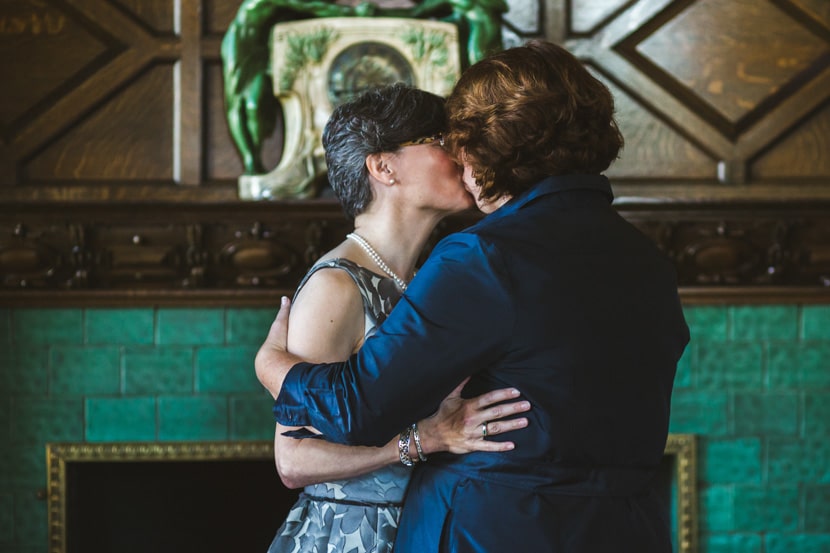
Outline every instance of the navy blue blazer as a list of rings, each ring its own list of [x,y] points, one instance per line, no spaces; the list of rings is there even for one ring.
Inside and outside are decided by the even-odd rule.
[[[416,468],[406,498],[395,553],[448,551],[600,553],[607,552],[670,553],[669,507],[653,487],[655,471],[662,459],[668,431],[671,394],[676,365],[690,337],[678,297],[674,266],[653,244],[615,211],[607,178],[594,175],[549,177],[468,229],[444,238],[435,248],[388,319],[347,363],[297,365],[290,370],[273,410],[278,421],[290,426],[314,426],[333,442],[382,446],[408,424],[428,416],[463,378],[473,375],[463,394],[468,397],[497,388],[515,386],[532,405],[527,429],[489,438],[514,440],[517,448],[507,453],[435,454]]]

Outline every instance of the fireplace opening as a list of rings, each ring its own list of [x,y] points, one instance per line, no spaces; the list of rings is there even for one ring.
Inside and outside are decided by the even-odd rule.
[[[274,466],[272,444],[268,442],[184,442],[174,443],[47,444],[49,535],[49,553],[177,553],[195,551],[202,553],[265,553],[276,532],[300,492],[282,486]],[[695,553],[697,549],[696,443],[693,435],[673,434],[669,436],[660,479],[673,531],[674,550],[678,553]]]
[[[218,461],[72,463],[67,468],[66,553],[211,552],[265,553],[275,533],[297,496],[293,490],[288,490],[280,484],[272,460],[222,460]]]
[[[299,490],[289,490],[282,485],[276,472],[269,443],[244,444],[170,444],[50,445],[50,490],[59,494],[50,493],[50,553],[177,553],[195,551],[202,553],[265,553],[280,525],[299,494]],[[53,483],[53,472],[58,481]]]

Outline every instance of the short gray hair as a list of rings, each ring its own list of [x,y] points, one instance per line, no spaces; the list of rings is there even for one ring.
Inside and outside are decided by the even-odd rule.
[[[322,138],[328,171],[328,181],[347,216],[353,218],[363,212],[373,199],[366,166],[366,158],[371,154],[396,151],[403,142],[443,132],[447,123],[443,97],[400,83],[368,90],[355,99],[339,106],[335,109],[325,127]]]

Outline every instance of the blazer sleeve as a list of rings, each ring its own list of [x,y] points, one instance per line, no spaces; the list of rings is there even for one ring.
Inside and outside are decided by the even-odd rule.
[[[330,441],[349,444],[382,446],[409,424],[433,414],[445,396],[466,377],[496,364],[505,352],[511,336],[515,316],[510,294],[511,282],[502,257],[493,245],[472,234],[458,233],[447,237],[438,244],[393,311],[380,328],[347,362],[323,364],[299,363],[289,371],[274,407],[275,420],[290,426],[314,426]]]

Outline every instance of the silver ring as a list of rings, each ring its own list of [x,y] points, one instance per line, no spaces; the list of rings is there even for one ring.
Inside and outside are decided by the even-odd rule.
[[[488,424],[489,423],[485,422],[481,424],[482,432],[482,438],[485,438],[488,434],[488,430],[487,426]]]

